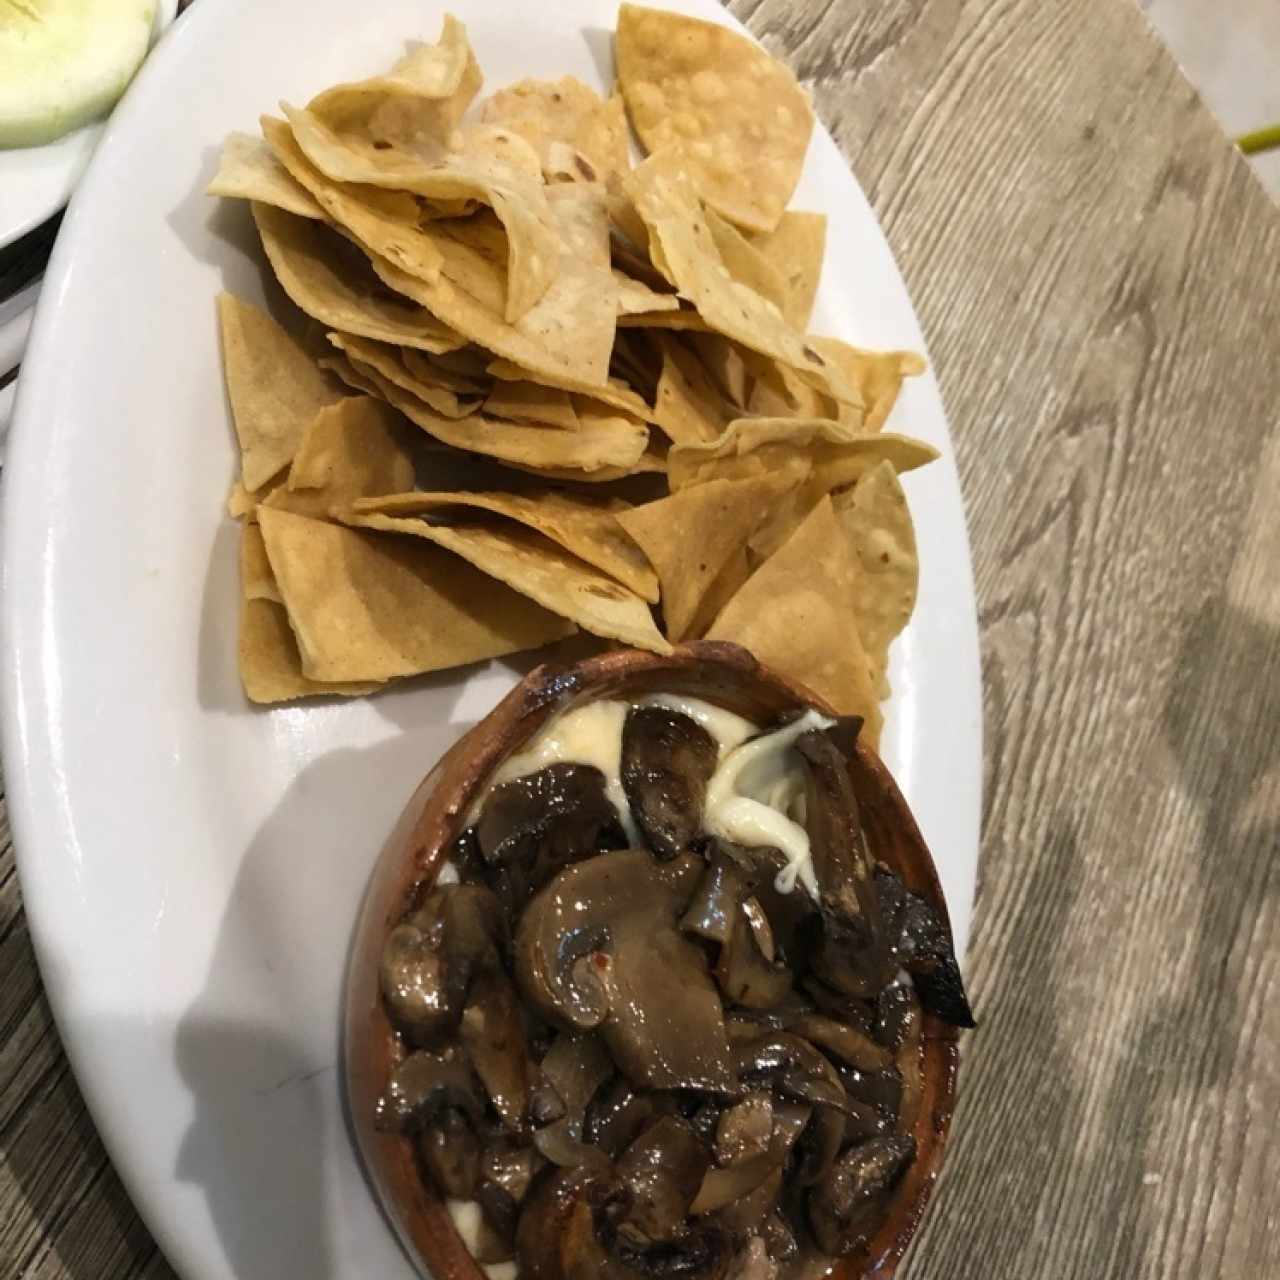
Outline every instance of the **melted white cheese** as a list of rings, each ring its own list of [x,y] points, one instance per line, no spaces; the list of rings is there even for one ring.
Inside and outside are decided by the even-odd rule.
[[[791,893],[798,879],[815,899],[819,896],[808,835],[803,825],[788,813],[795,813],[803,795],[803,775],[799,763],[790,750],[797,738],[811,730],[829,728],[835,722],[811,710],[781,729],[746,742],[725,755],[708,785],[704,813],[705,826],[712,834],[741,845],[777,847],[788,860],[774,883],[780,893]]]
[[[799,880],[816,900],[818,892],[804,820],[804,778],[800,762],[789,749],[805,731],[828,728],[835,722],[811,710],[777,732],[760,736],[754,723],[708,701],[660,692],[632,704],[621,700],[598,700],[576,707],[551,720],[520,753],[508,759],[495,774],[491,786],[530,774],[557,762],[594,765],[604,775],[606,793],[617,811],[629,840],[639,846],[640,840],[620,778],[623,725],[631,706],[661,706],[691,717],[712,735],[718,745],[718,766],[708,785],[703,820],[709,833],[743,845],[778,847],[788,861],[774,883],[779,892],[791,893]]]
[[[665,693],[657,693],[641,700],[635,705],[648,706],[659,706],[685,715],[694,720],[716,740],[719,750],[719,759],[723,760],[726,754],[757,733],[758,725],[726,709],[700,699]]]
[[[629,840],[638,844],[639,834],[634,824],[620,779],[621,743],[623,727],[630,704],[619,700],[597,700],[574,708],[551,720],[520,753],[509,758],[495,773],[491,786],[533,773],[552,764],[566,762],[586,764],[597,768],[604,774],[606,793],[619,815]]]
[[[481,1212],[478,1202],[450,1199],[445,1202],[452,1221],[468,1251],[474,1256],[478,1247]],[[513,1261],[491,1264],[480,1264],[491,1280],[515,1280],[517,1269]]]

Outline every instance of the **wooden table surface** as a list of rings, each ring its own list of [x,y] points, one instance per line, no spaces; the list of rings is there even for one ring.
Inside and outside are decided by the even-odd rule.
[[[944,1280],[1267,1278],[1280,1269],[1280,788],[1280,217],[1131,0],[735,0],[734,11],[805,80],[879,214],[919,309],[949,409],[968,509],[980,607],[985,689],[986,791],[979,901],[968,967],[982,1028],[968,1041],[949,1162],[907,1274]],[[39,1280],[128,1280],[172,1275],[128,1201],[86,1115],[40,990],[6,833],[0,864],[0,1275]]]

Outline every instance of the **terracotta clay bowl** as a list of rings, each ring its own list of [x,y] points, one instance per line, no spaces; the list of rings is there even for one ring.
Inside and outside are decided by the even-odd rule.
[[[346,1095],[352,1127],[373,1186],[405,1249],[423,1274],[438,1280],[488,1280],[457,1232],[444,1202],[420,1175],[410,1139],[375,1127],[376,1107],[395,1061],[396,1041],[379,994],[378,965],[384,942],[412,899],[435,879],[466,815],[497,767],[530,740],[552,716],[587,701],[610,698],[630,699],[661,691],[704,699],[764,725],[809,707],[833,714],[821,700],[800,685],[769,670],[736,645],[702,642],[683,646],[667,657],[631,650],[610,652],[569,667],[538,666],[429,770],[409,802],[376,863],[357,924],[347,982],[344,1037]],[[899,1185],[885,1222],[862,1254],[838,1261],[833,1274],[841,1280],[886,1280],[893,1275],[920,1222],[940,1168],[954,1102],[958,1031],[926,1012],[923,1016],[920,1103],[913,1131],[918,1156]],[[894,868],[911,891],[927,899],[945,922],[946,908],[936,870],[909,808],[879,757],[859,742],[849,766],[871,853]]]

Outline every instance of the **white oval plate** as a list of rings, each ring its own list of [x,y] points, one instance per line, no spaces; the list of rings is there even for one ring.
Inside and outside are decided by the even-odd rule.
[[[221,287],[260,299],[260,265],[245,209],[202,196],[226,132],[254,128],[260,113],[386,66],[412,37],[435,39],[445,9],[411,0],[224,0],[196,5],[145,67],[109,126],[69,214],[48,273],[19,392],[14,439],[3,479],[5,763],[27,913],[51,1002],[82,1090],[127,1187],[172,1264],[191,1280],[406,1277],[412,1273],[366,1188],[344,1124],[337,1066],[341,979],[355,913],[377,850],[420,776],[513,682],[518,664],[499,662],[412,683],[371,700],[255,711],[243,699],[236,672],[237,535],[223,508],[235,458],[219,363],[213,298]],[[892,425],[936,443],[944,459],[907,479],[923,563],[919,610],[897,649],[885,752],[935,849],[962,948],[974,889],[981,779],[980,697],[974,602],[961,499],[937,385],[929,375],[906,388]],[[920,327],[872,212],[829,137],[819,129],[795,204],[830,213],[829,254],[814,327],[864,345],[922,347]],[[493,0],[455,0],[491,87],[528,75],[606,82],[615,6],[602,0],[573,0],[528,11]],[[726,22],[713,0],[676,6]]]
[[[86,166],[103,131],[104,123],[100,121],[88,124],[44,146],[0,150],[0,249],[6,246],[54,215],[67,201]],[[175,17],[178,0],[160,0],[156,7],[152,38],[154,43]]]

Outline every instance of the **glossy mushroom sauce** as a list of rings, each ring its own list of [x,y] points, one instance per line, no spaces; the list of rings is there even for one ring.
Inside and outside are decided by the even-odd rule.
[[[492,1274],[555,1280],[675,1276],[762,1279],[807,1275],[868,1245],[916,1153],[911,1133],[921,1091],[921,1006],[956,1026],[973,1025],[946,925],[867,846],[846,764],[860,724],[808,712],[782,726],[761,727],[700,701],[657,694],[635,703],[595,701],[562,714],[495,774],[434,886],[422,892],[384,944],[379,985],[403,1050],[379,1105],[378,1124],[413,1137],[421,1175],[439,1190],[472,1254]]]

